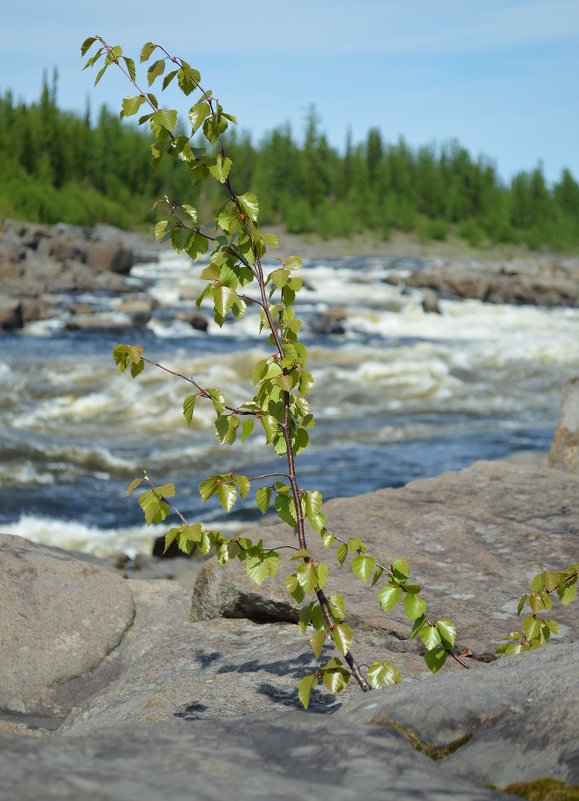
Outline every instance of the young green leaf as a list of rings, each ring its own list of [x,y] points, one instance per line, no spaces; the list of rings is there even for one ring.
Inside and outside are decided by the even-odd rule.
[[[301,679],[298,684],[298,697],[305,710],[309,707],[312,689],[317,684],[318,680],[317,674],[309,674]]]
[[[335,539],[334,535],[322,528],[321,533],[322,542],[325,548],[329,549],[333,546]]]
[[[232,484],[226,483],[220,483],[217,488],[217,495],[222,506],[226,512],[230,512],[237,499],[237,489]]]
[[[453,622],[448,618],[444,617],[437,620],[436,626],[446,648],[454,646],[456,639],[456,628]]]
[[[403,603],[406,614],[410,621],[414,621],[422,616],[426,610],[428,605],[427,602],[414,595],[407,594]]]
[[[264,553],[262,552],[248,557],[245,562],[245,570],[248,576],[260,586],[266,578],[277,574],[279,567],[279,554],[274,551]]]
[[[193,106],[189,111],[189,118],[192,128],[193,135],[201,126],[206,118],[210,113],[210,109],[209,104],[205,101],[201,101]]]
[[[264,514],[268,509],[272,493],[272,489],[268,487],[261,487],[256,492],[256,503],[260,511]]]
[[[143,482],[144,478],[142,477],[140,478],[136,478],[132,481],[131,482],[128,487],[125,494],[127,496],[131,495],[138,486]]]
[[[402,679],[398,670],[393,664],[386,661],[373,663],[368,669],[368,680],[372,688],[377,689],[387,686],[400,683]]]
[[[426,665],[431,672],[436,673],[445,663],[449,654],[443,647],[436,647],[426,651],[424,655],[424,660]]]
[[[193,423],[192,422],[195,406],[196,399],[197,395],[190,395],[185,398],[183,405],[183,414],[186,421],[189,426]]]
[[[571,585],[569,586],[565,585],[565,586],[557,588],[557,593],[560,600],[561,604],[565,606],[570,604],[576,597],[577,593],[577,589],[575,585]]]
[[[311,562],[306,562],[308,563],[301,564],[296,570],[297,579],[306,593],[310,593],[314,591],[318,585],[318,577],[315,565]]]
[[[422,627],[420,634],[421,639],[427,650],[431,650],[441,643],[441,636],[436,626],[428,624]]]
[[[345,614],[345,602],[343,596],[339,594],[333,594],[328,597],[328,601],[330,609],[330,613],[336,622],[340,622],[344,620]]]
[[[352,560],[351,567],[352,571],[360,580],[365,581],[372,575],[376,567],[376,561],[373,557],[360,554]]]
[[[310,641],[312,649],[316,658],[319,658],[321,654],[326,640],[327,634],[327,630],[323,629],[319,629],[311,636]]]
[[[336,554],[337,559],[340,565],[343,565],[348,555],[348,546],[343,543],[338,547]]]
[[[396,606],[400,600],[403,594],[403,590],[401,588],[387,585],[380,590],[378,594],[380,605],[384,612],[388,612]]]
[[[142,104],[147,101],[143,95],[137,95],[124,98],[122,104],[121,118],[135,115],[139,110]]]
[[[236,197],[245,214],[249,217],[252,222],[256,222],[259,211],[259,207],[257,197],[252,193],[248,193]]]
[[[86,39],[85,39],[81,46],[81,56],[84,56],[97,39],[95,38],[97,37],[90,37]]]
[[[327,581],[329,573],[328,566],[322,562],[317,565],[318,588],[322,590]]]
[[[541,622],[533,616],[527,616],[523,623],[523,631],[528,640],[532,640],[536,638],[539,634],[541,630]]]
[[[242,427],[241,441],[244,442],[252,432],[254,428],[254,418],[250,416],[245,417]]]
[[[251,483],[249,479],[245,476],[239,474],[235,474],[235,480],[239,489],[239,492],[241,499],[244,499],[247,495],[251,487]]]
[[[147,42],[142,48],[140,54],[140,59],[141,63],[147,61],[151,55],[158,46],[151,42]]]
[[[296,574],[295,573],[286,577],[285,581],[287,590],[297,603],[301,604],[305,598],[305,592],[299,582]]]
[[[392,562],[391,567],[393,573],[395,578],[399,581],[404,582],[410,577],[410,569],[407,560],[403,558],[397,558]]]
[[[156,79],[158,77],[164,73],[165,67],[165,63],[164,59],[159,59],[151,65],[147,71],[147,77],[148,85],[151,86]]]
[[[331,634],[333,641],[340,652],[345,655],[350,649],[353,639],[353,633],[351,628],[348,624],[342,623],[336,625],[334,629],[332,629]]]
[[[174,527],[169,530],[165,536],[164,549],[163,553],[167,553],[166,552],[172,543],[178,536],[180,533],[181,529],[177,527]]]
[[[324,684],[330,692],[337,694],[343,690],[347,686],[350,676],[349,671],[344,668],[330,668],[322,671],[322,678]]]
[[[203,480],[199,485],[199,492],[203,502],[205,502],[217,491],[219,476],[215,476]]]

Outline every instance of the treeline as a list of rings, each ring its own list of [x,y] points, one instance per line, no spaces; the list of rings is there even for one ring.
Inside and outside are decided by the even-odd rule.
[[[347,237],[365,231],[387,240],[393,231],[416,232],[423,240],[444,239],[452,233],[478,246],[487,243],[524,243],[534,249],[571,250],[579,244],[579,185],[567,169],[553,187],[548,185],[540,167],[516,175],[508,185],[501,180],[492,161],[484,158],[473,159],[457,142],[411,149],[401,138],[396,144],[385,143],[378,128],[370,130],[363,142],[353,143],[348,136],[343,153],[330,146],[313,108],[308,115],[300,142],[287,124],[274,130],[256,146],[246,133],[228,135],[227,147],[234,164],[233,179],[237,192],[255,191],[260,199],[260,222],[282,225],[291,233],[315,232],[324,237]],[[118,115],[102,108],[94,121],[88,109],[84,116],[63,111],[57,107],[57,75],[50,84],[45,79],[39,101],[30,105],[15,101],[10,91],[0,96],[0,217],[17,217],[52,223],[60,221],[89,226],[100,220],[130,229],[152,219],[150,205],[165,193],[177,202],[187,201],[200,207],[202,218],[218,198],[219,188],[216,184],[212,196],[199,196],[199,188],[191,186],[185,171],[171,171],[169,162],[151,171],[148,132],[120,121]]]

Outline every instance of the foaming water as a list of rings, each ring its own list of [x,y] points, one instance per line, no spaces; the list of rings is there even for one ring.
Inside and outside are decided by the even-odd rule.
[[[101,556],[105,556],[115,551],[121,551],[133,558],[138,552],[151,552],[155,532],[145,525],[122,528],[103,528],[85,525],[76,521],[55,518],[51,519],[35,515],[22,514],[16,522],[2,524],[2,533],[20,536],[45,545],[86,552]]]
[[[326,497],[363,492],[462,467],[478,458],[499,458],[517,450],[546,450],[558,415],[560,384],[579,365],[579,310],[487,305],[474,301],[441,301],[441,315],[423,312],[420,293],[384,283],[389,271],[378,260],[306,264],[303,271],[306,286],[300,296],[299,311],[316,383],[309,398],[318,423],[311,433],[310,447],[297,464],[305,485],[319,487]],[[62,319],[30,325],[23,334],[3,335],[0,362],[0,523],[3,529],[40,541],[98,552],[147,550],[153,538],[134,499],[123,499],[127,484],[146,468],[158,482],[176,481],[181,505],[192,518],[223,523],[221,508],[201,505],[196,486],[208,474],[235,470],[249,475],[279,469],[280,462],[271,458],[259,426],[242,448],[217,445],[211,404],[198,400],[191,428],[183,420],[182,404],[193,385],[149,366],[136,381],[117,374],[110,355],[119,334],[62,331]],[[257,337],[258,310],[250,305],[242,321],[228,320],[221,330],[210,320],[207,333],[195,330],[175,315],[194,306],[190,300],[202,286],[185,259],[168,255],[160,265],[140,265],[133,270],[162,307],[145,328],[120,336],[121,341],[143,342],[147,356],[203,386],[222,388],[233,406],[252,398],[251,370],[256,360],[269,353],[264,339]],[[323,313],[338,309],[344,331],[341,335],[320,336],[311,324]],[[254,522],[258,517],[249,498],[232,520],[238,525]]]

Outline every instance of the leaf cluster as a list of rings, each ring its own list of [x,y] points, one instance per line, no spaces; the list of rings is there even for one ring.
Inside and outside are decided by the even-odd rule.
[[[559,632],[560,627],[557,621],[544,615],[553,609],[553,593],[557,597],[562,605],[567,606],[577,598],[577,582],[579,571],[579,564],[574,564],[562,571],[546,571],[536,575],[531,582],[531,592],[522,596],[517,606],[517,617],[521,615],[527,605],[531,612],[525,616],[522,623],[522,631],[514,631],[508,634],[507,642],[497,648],[497,653],[504,653],[510,655],[539,648],[550,639],[551,635]]]

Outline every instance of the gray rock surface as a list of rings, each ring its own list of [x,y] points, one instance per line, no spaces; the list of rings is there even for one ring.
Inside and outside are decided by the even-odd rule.
[[[381,693],[373,693],[347,712],[348,719],[369,724],[380,730],[397,730],[435,759],[440,759],[444,770],[478,782],[503,787],[515,782],[555,776],[570,784],[579,784],[579,684],[576,679],[579,668],[579,643],[568,645],[554,645],[535,652],[505,659],[486,668],[455,674],[439,674],[431,679],[399,685]]]
[[[328,529],[343,539],[360,535],[366,543],[371,554],[388,564],[396,557],[406,556],[416,580],[421,584],[431,617],[450,616],[457,626],[459,646],[470,649],[476,659],[493,659],[496,647],[516,624],[515,606],[534,575],[548,568],[563,569],[576,561],[579,548],[579,477],[541,464],[501,461],[478,462],[463,471],[442,474],[436,478],[414,482],[401,489],[386,489],[357,497],[337,499],[324,505]],[[298,611],[284,587],[284,571],[258,589],[237,561],[223,570],[211,559],[201,572],[193,594],[192,613],[199,620],[218,616],[247,617],[256,620],[294,620]],[[386,615],[379,607],[376,593],[353,576],[347,564],[340,569],[333,553],[324,550],[317,535],[310,532],[309,549],[331,566],[327,593],[339,591],[345,596],[347,620],[357,628],[389,633],[406,641],[410,625],[400,605]],[[573,605],[557,609],[557,617],[563,624],[561,636],[564,641],[572,627],[579,628],[579,610]],[[278,525],[258,529],[258,536],[271,546],[288,542],[288,527]]]
[[[559,421],[553,439],[549,455],[549,463],[553,466],[575,473],[579,473],[579,375],[568,377],[563,386],[561,396],[561,405]]]
[[[23,634],[34,641],[35,658],[42,669],[28,689],[33,702],[21,707],[0,702],[0,799],[73,799],[77,801],[125,801],[197,798],[219,801],[254,799],[413,799],[486,799],[507,797],[488,788],[549,776],[571,783],[579,783],[579,686],[576,681],[579,659],[577,603],[552,614],[565,624],[558,640],[540,651],[487,664],[471,660],[468,672],[453,662],[436,676],[428,674],[403,614],[383,614],[368,589],[345,571],[338,581],[347,601],[348,620],[357,627],[354,651],[360,663],[382,658],[395,662],[405,678],[404,684],[362,696],[354,683],[336,699],[322,687],[314,689],[309,711],[300,710],[296,682],[316,666],[308,641],[292,621],[297,613],[279,581],[258,587],[233,565],[218,568],[211,559],[201,569],[194,593],[195,622],[188,619],[192,590],[179,581],[124,579],[105,563],[6,537],[0,539],[0,674],[15,682],[15,664],[20,665],[27,683],[31,663],[14,638]],[[371,549],[388,560],[404,554],[424,584],[434,617],[447,612],[459,625],[459,641],[480,658],[491,658],[498,641],[514,627],[516,600],[533,574],[546,567],[561,568],[577,559],[579,476],[538,463],[477,463],[465,471],[327,504],[329,527],[344,538],[362,532]],[[78,650],[75,634],[87,615],[98,627]],[[55,680],[50,671],[64,666],[54,642],[66,642],[66,674]],[[288,532],[284,527],[263,527],[258,535],[277,541]],[[192,577],[199,568],[198,560],[174,560]],[[86,664],[71,671],[71,664],[81,653]]]
[[[52,226],[8,220],[0,230],[0,287],[2,298],[0,305],[0,330],[19,328],[31,321],[45,319],[67,310],[73,301],[66,295],[82,292],[128,293],[138,289],[134,281],[127,281],[127,275],[135,262],[156,259],[157,245],[153,240],[106,226],[98,226],[93,229],[59,224]],[[133,324],[141,324],[142,317],[135,320]],[[141,309],[135,315],[143,314]]]
[[[414,751],[396,731],[376,733],[330,716],[320,716],[288,711],[282,715],[262,714],[216,720],[180,720],[172,723],[119,727],[91,735],[72,738],[55,737],[40,740],[0,734],[0,774],[3,778],[0,799],[35,801],[40,798],[79,801],[154,801],[168,798],[172,801],[259,801],[294,801],[305,797],[324,801],[402,801],[480,801],[507,797],[445,772],[424,755]]]
[[[538,256],[531,259],[521,259],[509,261],[446,261],[411,274],[406,280],[406,285],[434,290],[442,297],[472,298],[491,303],[532,304],[544,306],[570,305],[579,306],[579,261],[575,258],[559,258],[547,256]]]
[[[134,617],[133,599],[126,582],[111,570],[77,559],[63,551],[42,547],[19,537],[0,534],[0,676],[0,708],[16,713],[63,714],[57,691],[60,685],[94,668],[118,644]]]

